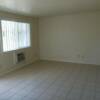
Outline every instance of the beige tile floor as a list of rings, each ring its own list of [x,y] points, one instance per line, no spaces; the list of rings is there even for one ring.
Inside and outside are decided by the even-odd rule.
[[[0,100],[100,100],[100,66],[89,65],[77,64],[67,63],[55,62],[45,61],[41,61],[33,64],[20,69],[5,75],[6,76],[0,77]]]

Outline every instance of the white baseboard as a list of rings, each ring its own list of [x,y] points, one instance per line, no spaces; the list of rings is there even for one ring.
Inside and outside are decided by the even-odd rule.
[[[84,62],[80,61],[68,60],[61,59],[49,58],[40,58],[40,60],[49,61],[64,62],[68,63],[66,62],[70,63],[83,64],[89,65],[93,65],[100,66],[100,64],[94,63]]]

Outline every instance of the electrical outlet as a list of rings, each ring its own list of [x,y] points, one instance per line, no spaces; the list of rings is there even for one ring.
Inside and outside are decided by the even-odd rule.
[[[86,58],[84,57],[86,56],[81,56],[82,59]]]
[[[81,55],[79,54],[77,54],[77,58],[81,58]]]

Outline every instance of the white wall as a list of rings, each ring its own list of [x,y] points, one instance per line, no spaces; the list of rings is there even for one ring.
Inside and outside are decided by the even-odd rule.
[[[24,65],[29,64],[35,61],[39,58],[38,53],[38,33],[37,35],[38,31],[38,20],[37,18],[33,18],[24,16],[17,15],[6,13],[4,13],[0,12],[0,19],[5,19],[14,20],[21,21],[30,22],[32,26],[31,29],[31,38],[32,42],[31,40],[32,46],[30,48],[24,49],[23,49],[16,51],[5,53],[0,53],[0,74],[6,73],[8,71],[15,69]],[[25,52],[26,56],[26,61],[23,63],[16,65],[14,63],[14,54],[18,52],[19,52],[21,51]]]
[[[44,17],[39,19],[39,23],[40,47],[40,59],[49,60],[63,61],[68,62],[72,62],[90,64],[95,64],[100,65],[100,12],[86,12],[88,13],[71,14],[62,16],[48,17]]]

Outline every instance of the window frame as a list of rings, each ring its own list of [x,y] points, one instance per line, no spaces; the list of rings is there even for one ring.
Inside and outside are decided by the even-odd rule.
[[[31,37],[32,33],[31,35],[31,29],[32,23],[28,21],[19,20],[15,19],[14,21],[14,19],[6,18],[0,18],[0,53],[7,53],[14,52],[19,50],[28,49],[32,47],[32,41]],[[26,23],[30,25],[30,46],[16,49],[16,50],[3,51],[3,46],[2,33],[2,27],[1,22],[2,20],[7,21],[17,22],[22,23]]]
[[[0,53],[3,52],[3,46],[2,33],[1,22],[1,18],[0,21]]]

